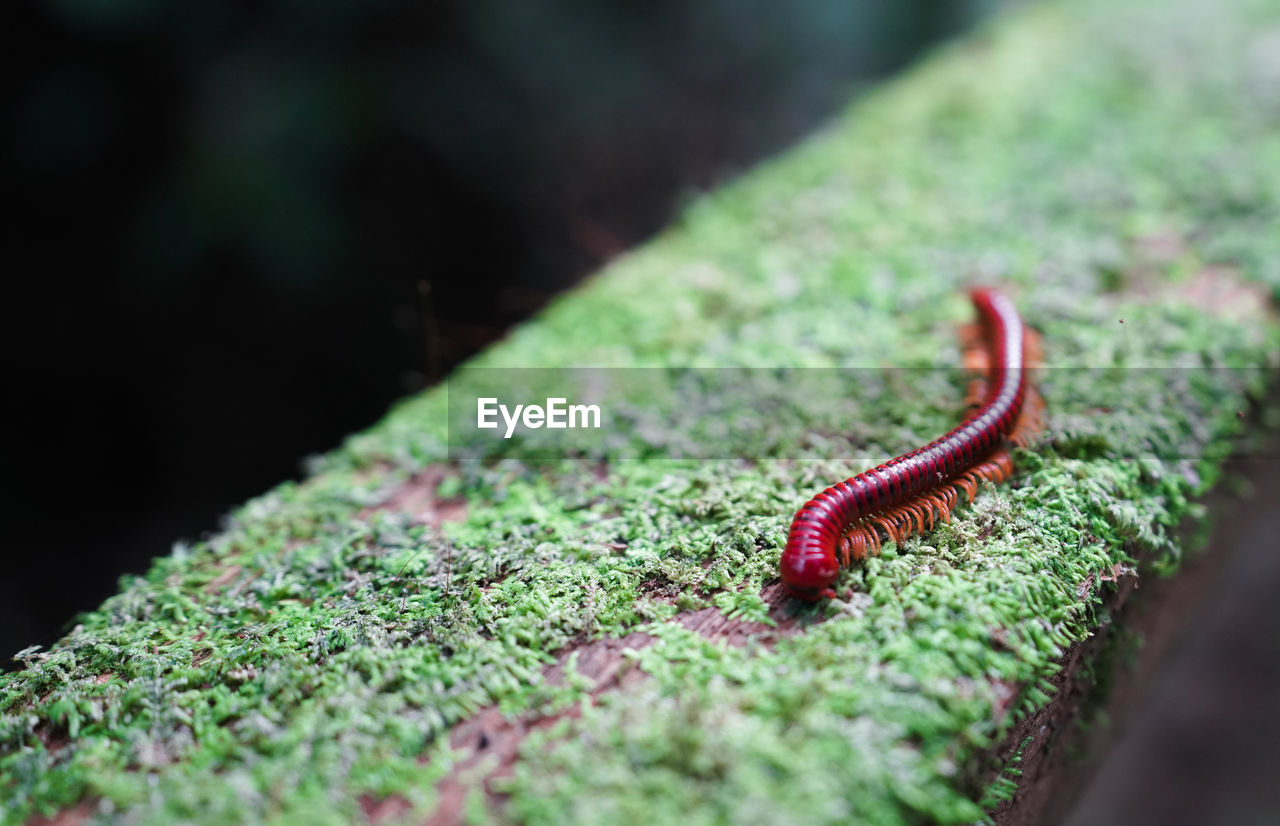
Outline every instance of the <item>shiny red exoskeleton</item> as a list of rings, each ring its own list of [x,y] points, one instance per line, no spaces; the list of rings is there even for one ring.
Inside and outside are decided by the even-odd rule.
[[[914,528],[918,531],[932,525],[936,514],[947,520],[961,490],[971,499],[979,479],[1003,480],[1011,470],[1011,461],[1004,446],[1018,424],[1028,392],[1025,374],[1027,332],[1009,297],[993,289],[978,288],[970,293],[982,325],[989,352],[989,391],[983,404],[959,426],[933,442],[825,489],[802,507],[795,516],[781,560],[781,578],[789,594],[809,601],[833,595],[831,588],[840,566],[864,557],[870,548],[878,550],[881,532],[898,542]]]

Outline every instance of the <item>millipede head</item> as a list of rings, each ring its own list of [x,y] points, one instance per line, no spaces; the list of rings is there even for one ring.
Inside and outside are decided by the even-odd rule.
[[[793,553],[784,552],[781,559],[780,570],[783,586],[789,595],[807,601],[815,601],[821,598],[835,596],[830,587],[835,581],[839,568],[836,559],[832,556],[799,552]]]

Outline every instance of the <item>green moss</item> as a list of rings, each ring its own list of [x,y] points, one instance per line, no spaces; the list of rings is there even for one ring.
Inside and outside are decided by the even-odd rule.
[[[1020,766],[1026,749],[1035,739],[1028,735],[1022,741],[1006,766],[993,782],[987,787],[980,804],[981,808],[988,810],[993,809],[1001,803],[1012,799],[1018,790],[1018,779],[1022,773]]]
[[[1172,571],[1182,551],[1170,534],[1216,477],[1246,408],[1277,364],[1277,328],[1261,316],[1214,315],[1177,295],[1210,264],[1234,266],[1242,279],[1279,291],[1280,113],[1249,50],[1256,32],[1280,21],[1273,3],[1104,3],[1041,5],[1010,16],[865,99],[807,144],[693,205],[663,237],[626,257],[477,360],[474,366],[906,366],[958,363],[953,324],[970,314],[957,286],[977,278],[1008,283],[1045,339],[1050,426],[1042,444],[1021,453],[1015,483],[987,490],[950,524],[843,575],[838,598],[793,638],[736,648],[708,642],[670,620],[676,609],[712,605],[729,615],[766,622],[759,586],[772,576],[793,509],[817,488],[943,432],[957,416],[964,378],[945,370],[841,386],[839,394],[801,408],[774,445],[707,444],[708,454],[752,459],[617,461],[599,479],[596,461],[523,461],[518,447],[484,462],[459,462],[437,493],[466,499],[467,521],[439,529],[368,509],[414,472],[447,460],[446,397],[439,389],[409,400],[371,430],[314,464],[314,476],[245,504],[222,534],[156,561],[48,652],[24,651],[25,669],[0,677],[0,794],[7,823],[86,801],[106,820],[341,822],[362,819],[361,796],[403,795],[422,812],[451,761],[445,730],[491,703],[511,715],[583,702],[585,681],[547,686],[541,670],[573,641],[645,629],[659,641],[634,656],[648,678],[584,704],[581,715],[526,741],[502,817],[532,822],[662,821],[968,822],[981,818],[984,756],[1027,713],[1049,702],[1059,654],[1105,621],[1099,575],[1118,564]],[[1177,255],[1152,258],[1137,240],[1158,233],[1178,239]],[[998,683],[1021,688],[1015,714],[998,716]],[[466,815],[483,819],[485,800],[472,794]]]

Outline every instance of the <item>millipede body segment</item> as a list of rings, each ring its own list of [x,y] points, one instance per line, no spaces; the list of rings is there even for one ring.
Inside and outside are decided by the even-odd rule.
[[[988,393],[985,400],[963,423],[937,440],[830,487],[811,499],[795,515],[781,560],[781,578],[789,594],[808,601],[834,595],[831,588],[839,569],[880,550],[881,534],[896,542],[929,529],[937,519],[947,520],[962,494],[971,502],[981,480],[1001,481],[1013,471],[1007,445],[1009,441],[1020,442],[1035,426],[1028,420],[1038,417],[1038,400],[1030,403],[1025,366],[1028,334],[1010,298],[993,289],[979,288],[971,291],[989,352]]]

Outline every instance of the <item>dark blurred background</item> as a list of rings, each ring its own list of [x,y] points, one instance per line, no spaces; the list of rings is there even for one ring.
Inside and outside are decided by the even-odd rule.
[[[7,404],[5,558],[0,583],[0,656],[57,639],[77,612],[92,608],[175,541],[212,532],[227,509],[300,472],[300,460],[375,422],[396,398],[430,383],[608,258],[659,230],[691,194],[723,180],[812,131],[871,79],[880,78],[983,15],[995,0],[821,0],[796,7],[760,0],[538,0],[530,2],[279,1],[48,0],[11,6],[9,35],[18,44],[5,110],[4,178],[16,219],[7,223]]]

